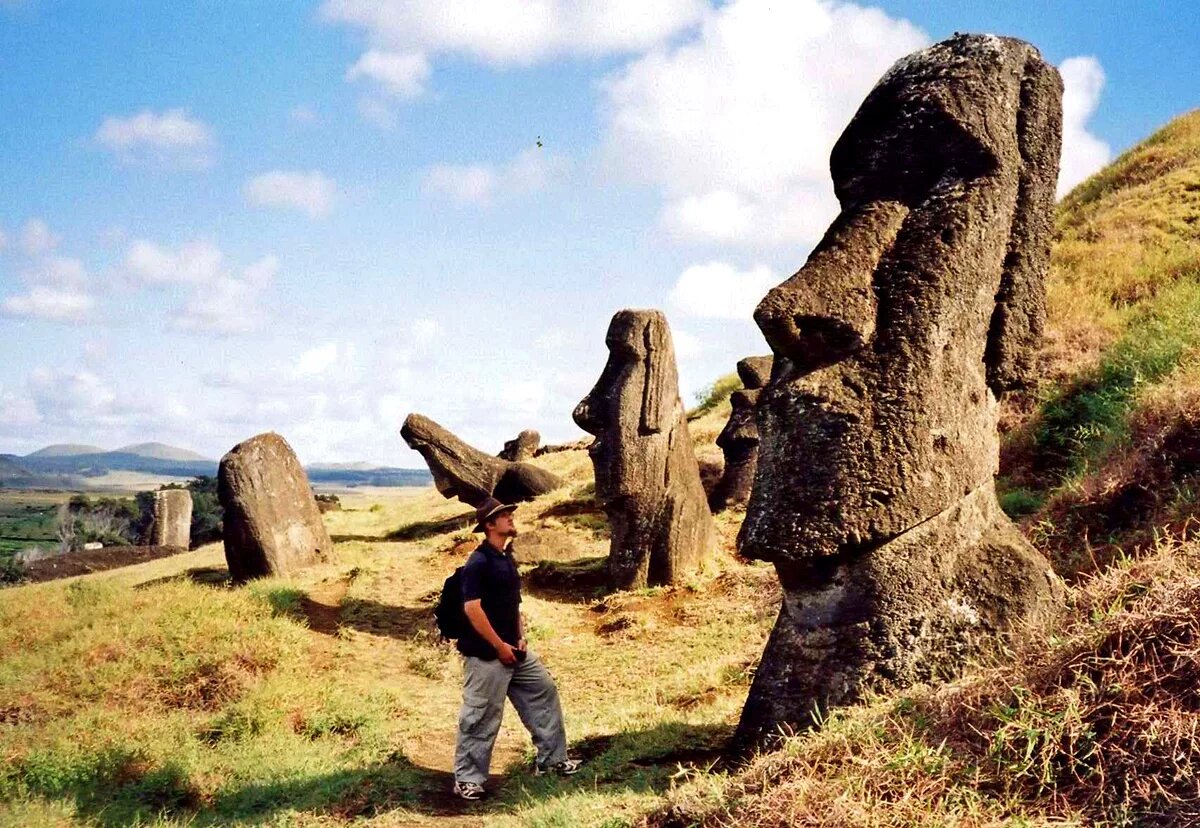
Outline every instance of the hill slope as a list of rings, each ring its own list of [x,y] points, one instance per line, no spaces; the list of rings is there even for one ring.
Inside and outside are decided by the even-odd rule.
[[[95,446],[80,444],[52,444],[29,454],[26,458],[52,458],[105,453],[105,449]]]
[[[129,454],[152,459],[188,462],[214,462],[196,452],[181,448],[157,442],[147,442],[116,448],[115,453]]]

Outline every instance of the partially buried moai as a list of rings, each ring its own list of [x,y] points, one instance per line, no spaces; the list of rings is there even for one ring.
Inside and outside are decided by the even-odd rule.
[[[153,511],[150,535],[150,545],[172,547],[185,549],[189,548],[193,504],[191,494],[188,490],[179,488],[154,491]]]
[[[614,315],[605,340],[611,356],[594,388],[576,407],[573,418],[580,427],[597,437],[589,450],[595,472],[597,498],[603,503],[611,525],[609,572],[612,587],[622,589],[675,583],[698,568],[713,542],[713,527],[679,393],[676,363],[669,329],[663,313],[651,310],[621,310]]]
[[[232,579],[239,582],[258,577],[295,574],[306,566],[333,560],[333,545],[325,526],[305,471],[288,443],[279,434],[268,432],[239,443],[221,459],[218,474],[218,496],[224,511],[223,536],[226,557]]]
[[[753,484],[756,467],[759,441],[756,416],[756,405],[761,388],[765,386],[770,377],[772,362],[771,356],[746,357],[737,363],[737,371],[744,387],[730,395],[731,413],[725,427],[716,439],[716,443],[723,451],[725,463],[722,475],[709,497],[710,508],[715,513],[733,506],[742,506],[748,501]]]
[[[999,509],[993,482],[998,463],[997,398],[1030,380],[1044,317],[1044,293],[1061,136],[1061,79],[1032,46],[1014,39],[964,34],[901,59],[874,87],[832,150],[831,172],[842,211],[800,272],[768,293],[754,315],[775,354],[774,374],[757,402],[760,443],[756,479],[738,544],[743,555],[773,562],[784,590],[783,604],[745,706],[734,745],[743,749],[767,740],[779,726],[804,727],[828,707],[858,700],[870,692],[953,675],[972,656],[1018,624],[1047,618],[1060,603],[1064,590],[1048,564]]]

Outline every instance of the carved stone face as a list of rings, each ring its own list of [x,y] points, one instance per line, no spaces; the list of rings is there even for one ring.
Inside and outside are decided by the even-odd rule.
[[[943,510],[993,477],[997,462],[996,397],[1026,378],[1044,314],[1040,281],[1045,268],[1059,147],[1057,125],[1038,121],[1056,117],[1057,107],[1039,105],[1062,89],[1056,73],[1024,44],[982,37],[968,51],[900,63],[878,83],[834,148],[830,165],[842,211],[801,271],[766,295],[754,315],[776,356],[774,374],[758,401],[759,471],[740,542],[744,555],[783,562],[870,549]]]
[[[665,488],[664,471],[669,455],[669,439],[672,426],[679,417],[678,383],[671,340],[665,317],[658,311],[623,310],[614,315],[605,338],[610,356],[594,388],[575,408],[573,418],[580,427],[597,438],[589,450],[594,464],[597,494],[604,502]]]

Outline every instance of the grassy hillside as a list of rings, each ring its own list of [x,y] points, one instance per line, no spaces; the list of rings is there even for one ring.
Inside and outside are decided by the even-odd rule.
[[[1177,119],[1075,189],[1060,203],[1048,295],[1049,326],[1044,365],[1045,381],[1035,394],[1011,400],[1000,475],[1006,508],[1022,521],[1032,537],[1053,554],[1065,575],[1090,570],[1123,548],[1152,543],[1156,533],[1186,536],[1197,514],[1196,477],[1200,470],[1200,372],[1196,359],[1200,344],[1200,114],[1199,110]]]

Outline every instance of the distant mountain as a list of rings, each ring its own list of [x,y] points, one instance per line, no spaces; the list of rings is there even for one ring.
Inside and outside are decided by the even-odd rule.
[[[130,454],[152,459],[161,460],[187,462],[202,462],[209,463],[213,462],[204,456],[189,450],[156,442],[148,442],[125,446],[117,449],[114,453]]]
[[[11,478],[25,478],[31,476],[31,472],[27,469],[18,464],[20,459],[13,455],[0,455],[0,480]]]
[[[105,449],[94,446],[78,444],[53,444],[38,450],[26,456],[28,458],[37,458],[66,457],[105,453]]]

